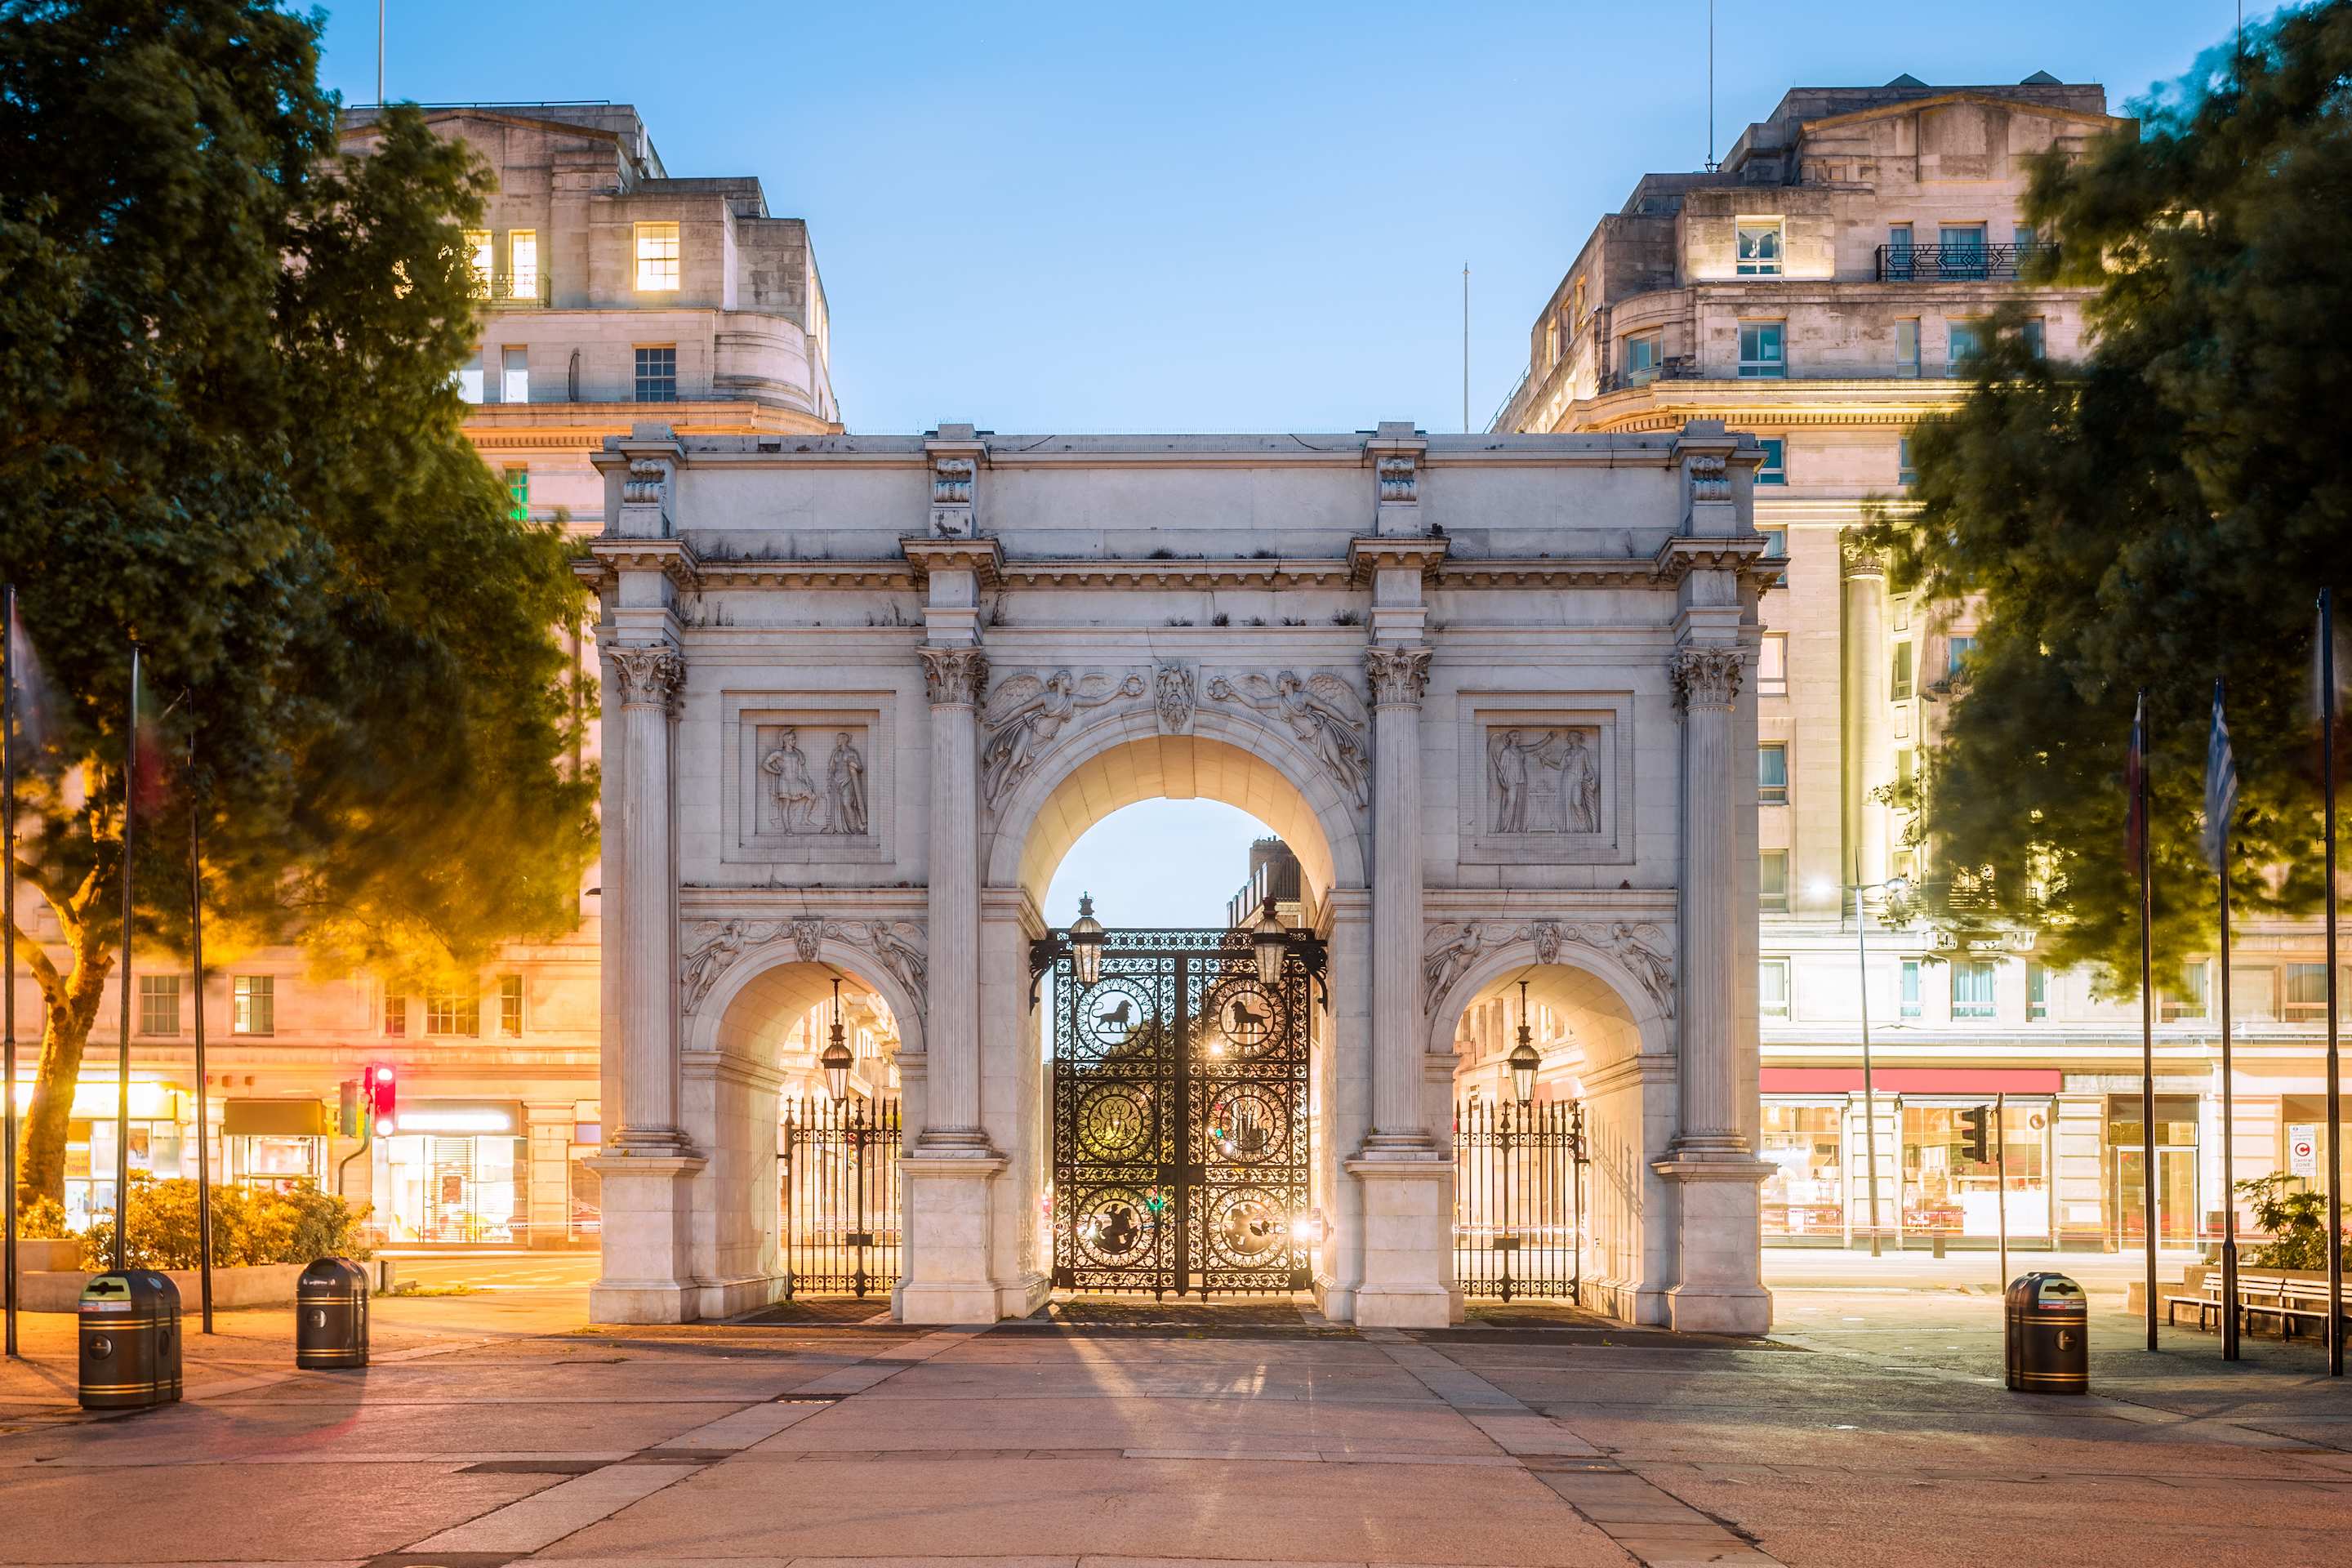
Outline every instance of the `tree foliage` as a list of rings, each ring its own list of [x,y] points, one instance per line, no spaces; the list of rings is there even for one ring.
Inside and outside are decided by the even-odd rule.
[[[139,819],[136,900],[143,940],[177,946],[185,928],[190,817],[203,826],[209,934],[254,942],[298,936],[325,966],[446,971],[477,963],[498,939],[555,934],[573,923],[578,875],[593,851],[593,781],[569,771],[573,678],[556,630],[580,612],[560,529],[510,520],[506,491],[463,440],[454,373],[475,341],[473,281],[462,231],[478,221],[490,176],[463,147],[436,138],[413,110],[390,111],[370,158],[337,158],[338,102],[317,84],[317,24],[251,0],[7,0],[0,5],[0,561],[54,689],[47,749],[22,772],[18,878],[40,897],[18,920],[47,1010],[23,1180],[34,1191],[59,1190],[67,1105],[115,957],[111,916],[120,896],[129,644],[139,641],[169,788]]]
[[[2055,959],[2095,963],[2137,984],[2138,884],[2124,853],[2124,770],[2137,692],[2146,689],[2149,718],[2157,959],[2160,979],[2213,941],[2218,890],[2199,847],[2211,688],[2225,678],[2232,742],[2244,786],[2236,833],[2233,917],[2306,915],[2321,898],[2314,595],[2324,584],[2352,591],[2352,449],[2337,419],[2352,374],[2352,6],[2335,0],[2284,15],[2248,37],[2242,74],[2226,47],[2209,54],[2183,82],[2139,105],[2139,131],[2108,136],[2077,162],[2045,159],[2032,178],[2028,219],[2059,242],[2056,279],[2098,290],[2087,311],[2093,346],[2080,364],[2044,363],[2023,342],[2019,307],[2005,310],[1962,408],[1914,432],[1916,516],[1880,519],[1872,541],[1891,552],[1895,587],[1979,605],[1979,637],[1925,781],[1936,859],[1973,899],[1945,897],[1938,913],[1963,932],[2007,922],[2037,925]]]

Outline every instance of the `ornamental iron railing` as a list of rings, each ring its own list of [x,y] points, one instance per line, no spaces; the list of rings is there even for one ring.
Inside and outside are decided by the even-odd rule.
[[[855,1100],[837,1104],[827,1098],[804,1098],[786,1102],[782,1118],[781,1178],[782,1230],[788,1296],[887,1297],[898,1281],[901,1265],[899,1169],[900,1109],[898,1101]]]
[[[1585,1162],[1581,1101],[1550,1101],[1526,1105],[1472,1100],[1458,1107],[1454,1129],[1456,1168],[1454,1245],[1456,1285],[1468,1297],[1500,1300],[1549,1299],[1580,1300]]]
[[[2000,245],[1975,244],[1917,246],[1882,245],[1876,248],[1876,280],[1883,282],[2014,281],[2039,258],[2056,255],[2055,244],[2034,243]]]

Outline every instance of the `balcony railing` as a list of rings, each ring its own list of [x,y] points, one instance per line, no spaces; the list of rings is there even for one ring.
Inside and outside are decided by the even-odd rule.
[[[1601,378],[1599,392],[1612,393],[1638,387],[1660,381],[1700,380],[1701,372],[1695,356],[1668,356],[1654,366],[1640,370],[1614,369]]]
[[[549,305],[550,296],[547,274],[541,272],[521,274],[499,273],[490,275],[486,281],[478,273],[476,295],[490,310],[544,309]]]
[[[2021,268],[2041,258],[2055,256],[2058,247],[2053,243],[1997,245],[1881,246],[1875,250],[1876,280],[1883,282],[2015,281],[2021,275]]]

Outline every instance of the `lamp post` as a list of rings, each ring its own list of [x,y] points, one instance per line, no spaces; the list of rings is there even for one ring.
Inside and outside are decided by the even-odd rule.
[[[840,976],[833,977],[833,1010],[828,1043],[819,1059],[825,1077],[829,1095],[835,1108],[844,1105],[847,1100],[853,1058],[845,1042],[845,1032],[841,1015]]]
[[[1091,894],[1081,894],[1079,917],[1068,930],[1068,941],[1076,978],[1080,985],[1092,986],[1099,978],[1106,935],[1105,928],[1094,916]]]
[[[1898,876],[1876,884],[1858,884],[1852,886],[1856,929],[1862,1055],[1865,1109],[1865,1156],[1871,1256],[1882,1257],[1874,1074],[1868,1009],[1865,893],[1881,892],[1898,900],[1908,889],[1908,879]]]
[[[1517,1043],[1507,1058],[1516,1099],[1523,1110],[1531,1102],[1538,1071],[1540,1065],[1540,1056],[1532,1043],[1528,1017],[1527,992],[1528,982],[1523,977],[1519,983],[1521,996],[1521,1020],[1517,1032]]]

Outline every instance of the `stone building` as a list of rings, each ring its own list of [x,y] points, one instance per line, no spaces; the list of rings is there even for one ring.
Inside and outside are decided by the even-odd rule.
[[[474,247],[482,280],[481,348],[461,374],[468,437],[511,489],[518,509],[592,535],[604,526],[604,486],[590,458],[650,412],[685,431],[758,439],[837,431],[825,300],[804,222],[772,216],[755,177],[671,178],[635,108],[616,104],[434,105],[427,121],[482,154],[498,179]],[[509,949],[470,985],[409,989],[366,977],[321,982],[291,948],[251,952],[209,970],[205,992],[213,1169],[233,1182],[267,1183],[308,1177],[375,1206],[374,1224],[391,1242],[593,1247],[600,1217],[597,1182],[583,1162],[602,1140],[598,1096],[600,879],[593,868],[583,881],[580,928],[562,941]],[[192,980],[182,959],[142,953],[134,978],[132,1167],[165,1176],[195,1173]],[[117,1004],[102,1005],[68,1144],[68,1207],[78,1216],[110,1207],[114,1158],[112,1037]],[[335,1131],[339,1087],[373,1062],[396,1071],[399,1133],[366,1147]],[[851,1012],[859,1094],[887,1089],[887,1020]],[[820,1025],[798,1020],[783,1058],[813,1081]],[[373,108],[346,111],[343,150],[365,156],[378,115]],[[20,1038],[38,1039],[39,991],[20,974]],[[572,633],[576,658],[593,660],[593,626]],[[30,934],[41,938],[40,900],[26,898]],[[23,1056],[20,1108],[31,1088],[30,1052]]]
[[[606,689],[604,1272],[591,1304],[599,1321],[677,1321],[740,1312],[787,1289],[775,1202],[780,1047],[835,980],[895,1021],[904,1100],[902,1320],[971,1323],[1034,1310],[1076,1246],[1125,1254],[1160,1222],[1150,1172],[1085,1189],[1058,1140],[1072,1121],[1131,1147],[1171,1112],[1139,1072],[1180,1050],[1200,1084],[1278,1027],[1305,1044],[1253,1146],[1206,1131],[1235,1169],[1275,1150],[1300,1169],[1278,1205],[1246,1182],[1213,1192],[1222,1220],[1171,1245],[1284,1255],[1335,1321],[1442,1324],[1455,1309],[1449,1110],[1465,1069],[1456,1022],[1520,983],[1560,1026],[1553,1067],[1584,1099],[1592,1144],[1584,1299],[1642,1321],[1754,1331],[1770,1320],[1758,1269],[1755,1014],[1755,608],[1778,570],[1750,519],[1759,446],[1704,420],[1662,433],[1444,437],[1392,423],[1357,436],[1007,437],[950,425],[923,437],[688,437],[652,420],[598,452],[608,524],[591,547]],[[1065,1004],[1119,1078],[1065,1079],[1034,984],[1045,886],[1069,846],[1108,813],[1152,797],[1220,799],[1252,813],[1297,855],[1298,919],[1325,963],[1315,987],[1242,964],[1167,1016],[1128,973],[1076,980]]]
[[[2138,1004],[2041,963],[2028,932],[1995,952],[1946,951],[1886,885],[1938,880],[1908,786],[1945,700],[1966,676],[1972,614],[1890,595],[1882,563],[1846,540],[1874,506],[1900,509],[1909,473],[1907,430],[1964,397],[1963,362],[1996,304],[2023,300],[2042,351],[2063,360],[2083,351],[2083,291],[2020,280],[2021,267],[2060,237],[2033,234],[2021,213],[2032,159],[2123,128],[2099,87],[2035,75],[2014,86],[1931,87],[1907,75],[1880,88],[1796,88],[1711,171],[1643,174],[1621,210],[1602,217],[1531,326],[1529,373],[1495,417],[1498,432],[1643,432],[1712,417],[1760,439],[1755,521],[1788,573],[1762,604],[1759,689],[1763,1137],[1767,1240],[1845,1244],[1867,1233],[1874,1142],[1882,1230],[1989,1245],[1998,1226],[1993,1166],[1963,1159],[1956,1119],[1964,1108],[2006,1095],[2012,1233],[2081,1249],[2137,1245],[2141,1163]],[[2325,965],[2315,931],[2249,922],[2233,947],[2238,1179],[2294,1167],[2319,1121]],[[2158,1055],[2160,1236],[2180,1247],[2218,1232],[2221,1197],[2218,1046],[2208,963],[2160,1003]],[[1876,1139],[1865,1139],[1855,886],[1864,893]]]

